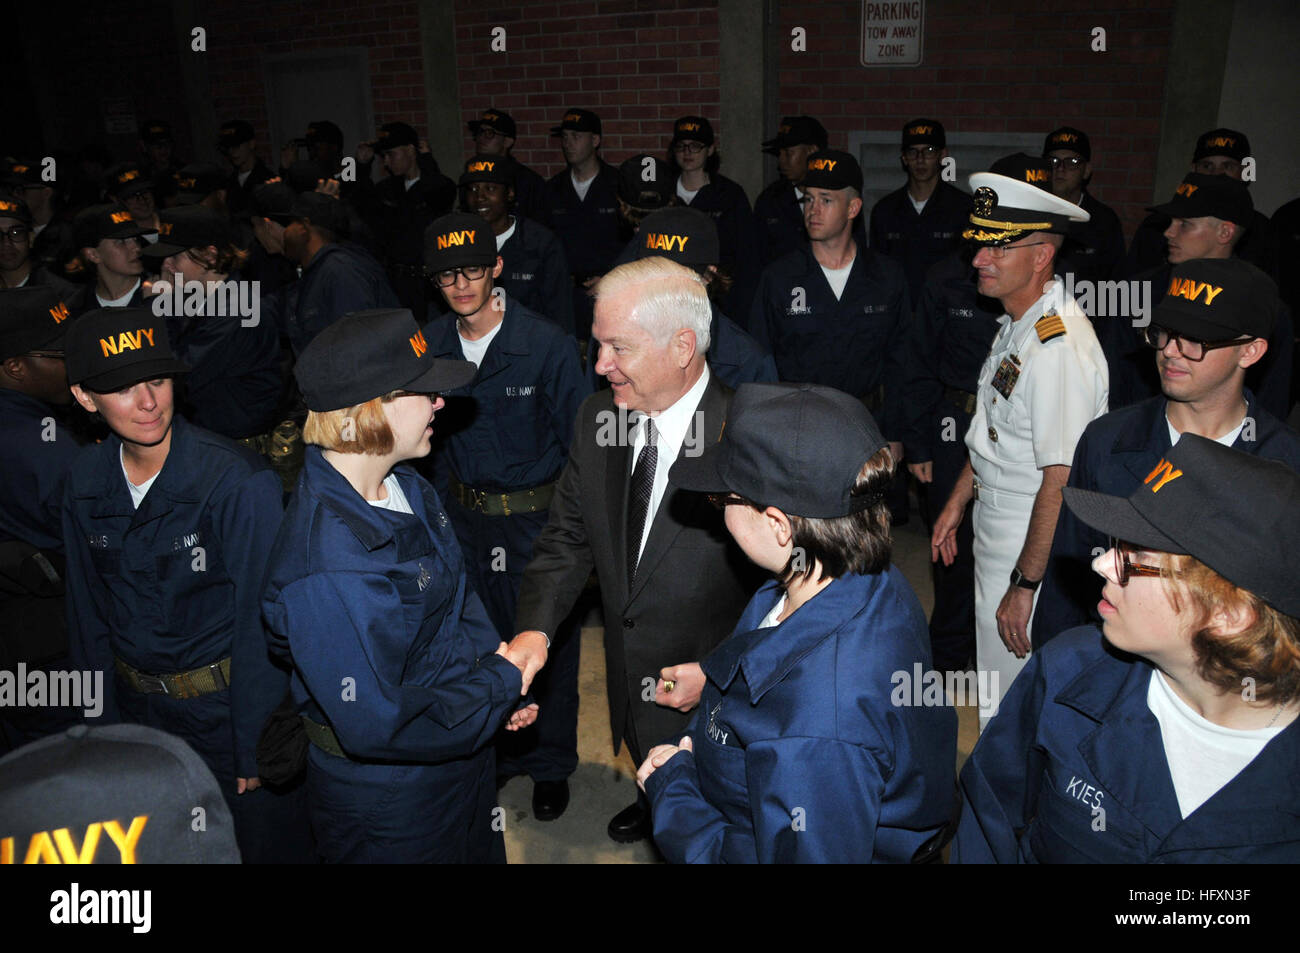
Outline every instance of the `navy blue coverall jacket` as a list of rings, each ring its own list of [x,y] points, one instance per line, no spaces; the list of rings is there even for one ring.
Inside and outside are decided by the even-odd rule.
[[[64,551],[61,514],[65,479],[81,447],[79,439],[60,423],[56,409],[35,397],[5,388],[0,388],[0,541],[22,540],[42,550],[60,553]]]
[[[1143,483],[1171,447],[1164,397],[1155,397],[1098,417],[1086,427],[1077,445],[1067,485],[1127,498]],[[1098,621],[1096,610],[1103,582],[1091,568],[1093,558],[1108,547],[1108,538],[1080,521],[1068,507],[1061,506],[1047,570],[1035,608],[1032,631],[1035,649],[1067,629]],[[1260,406],[1254,395],[1246,390],[1247,419],[1252,422],[1235,440],[1233,449],[1280,461],[1300,472],[1300,435]]]
[[[218,692],[173,702],[192,714],[153,725],[186,738],[209,764],[225,790],[236,777],[257,777],[256,744],[266,720],[285,696],[288,675],[273,663],[267,651],[260,600],[267,557],[282,516],[282,488],[273,470],[253,451],[192,425],[175,414],[168,457],[138,509],[133,507],[120,459],[121,440],[115,435],[83,449],[69,476],[64,496],[63,529],[67,559],[67,616],[71,657],[77,668],[105,672],[105,721],[141,721],[133,712],[146,697],[114,682],[114,656],[146,674],[174,674],[231,658],[230,686]],[[216,706],[211,722],[196,727],[188,723],[200,707]]]
[[[782,594],[775,580],[764,585],[752,598],[732,635],[701,662],[707,681],[695,716],[688,729],[695,752],[680,752],[652,774],[645,785],[652,802],[655,841],[672,862],[811,863],[909,862],[918,848],[948,820],[952,811],[957,720],[952,707],[893,703],[899,672],[911,679],[916,669],[929,669],[928,630],[918,599],[898,569],[892,566],[880,574],[840,576],[776,627],[755,629]]]
[[[350,243],[332,243],[321,248],[304,269],[300,278],[277,295],[272,295],[261,317],[266,320],[268,311],[290,342],[295,358],[317,334],[345,314],[353,311],[378,308],[395,308],[401,306],[379,262],[360,246]]]
[[[968,226],[972,203],[971,195],[941,180],[920,213],[916,212],[905,186],[884,196],[873,206],[870,216],[870,245],[872,249],[895,260],[904,268],[911,301],[917,300],[929,269],[961,244],[961,231]]]
[[[549,320],[570,336],[575,333],[573,302],[574,286],[562,244],[553,232],[532,219],[516,215],[514,233],[499,250],[504,268],[495,283],[526,308]]]
[[[733,280],[733,285],[722,304],[728,313],[748,315],[761,267],[755,218],[745,191],[738,183],[715,172],[687,206],[704,212],[712,218],[717,228],[719,243],[719,265],[727,269]]]
[[[1152,666],[1144,659],[1113,650],[1096,627],[1086,626],[1066,632],[1041,651],[1035,650],[1013,683],[961,772],[962,815],[950,857],[954,863],[1295,863],[1300,860],[1300,815],[1295,808],[1295,793],[1300,784],[1300,721],[1293,722],[1233,779],[1185,819],[1181,815],[1157,719],[1146,704]]]
[[[910,307],[903,270],[896,262],[859,245],[845,288],[838,301],[811,250],[806,246],[769,265],[762,273],[748,327],[757,342],[773,354],[781,381],[816,383],[834,388],[864,400],[872,400],[883,385],[883,405],[871,408],[887,440],[900,441],[903,427],[903,397]]]

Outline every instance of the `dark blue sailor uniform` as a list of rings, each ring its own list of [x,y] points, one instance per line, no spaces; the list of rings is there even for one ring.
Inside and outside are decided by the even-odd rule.
[[[70,651],[75,667],[104,672],[104,720],[142,723],[177,735],[191,744],[215,774],[230,805],[244,860],[301,861],[303,842],[291,820],[296,817],[306,830],[299,797],[274,795],[264,789],[237,796],[236,777],[257,777],[256,745],[266,721],[285,695],[289,677],[268,656],[260,602],[266,560],[280,522],[282,490],[276,474],[253,452],[174,415],[168,457],[138,509],[133,506],[121,462],[121,440],[115,435],[85,448],[75,462],[64,493],[63,529],[67,554],[67,609]],[[186,699],[136,691],[115,674],[115,659],[146,675],[168,675],[194,670],[230,658],[230,686]]]
[[[719,265],[727,270],[733,280],[731,289],[722,301],[723,308],[728,314],[748,315],[761,267],[755,218],[744,190],[737,182],[713,172],[709,182],[699,189],[691,201],[683,205],[708,213],[717,228],[719,247]]]
[[[296,357],[317,334],[345,314],[358,310],[400,307],[380,263],[361,247],[351,243],[329,243],[319,250],[303,270],[300,278],[279,293],[270,297],[262,316],[265,321],[268,313],[288,340]]]
[[[0,593],[0,669],[12,669],[18,663],[47,672],[70,670],[61,581],[40,572],[25,576],[45,563],[61,578],[63,574],[62,504],[65,480],[81,447],[79,439],[61,423],[60,411],[35,397],[0,387],[0,572],[7,577]],[[80,722],[83,709],[55,707],[0,708],[0,753]],[[40,557],[33,557],[28,546],[40,551]]]
[[[909,339],[903,443],[907,460],[920,463],[931,461],[932,482],[923,488],[927,522],[932,524],[947,501],[968,459],[964,438],[973,416],[979,373],[999,328],[998,319],[1003,312],[999,301],[979,295],[969,255],[954,251],[931,269],[923,287]],[[974,599],[973,526],[969,512],[958,528],[957,556],[952,565],[932,563],[935,599],[930,622],[931,644],[937,670],[961,670],[973,655],[975,632]]]
[[[273,648],[293,661],[292,693],[299,712],[333,730],[346,756],[331,754],[313,744],[309,749],[307,784],[313,825],[321,854],[328,862],[505,862],[504,841],[494,826],[495,776],[491,739],[508,714],[520,705],[520,670],[495,651],[501,641],[477,597],[468,588],[461,551],[434,489],[407,465],[393,470],[414,515],[372,507],[322,455],[320,447],[311,446],[271,555],[263,604]]]
[[[550,228],[562,243],[570,272],[575,282],[574,299],[575,328],[580,339],[589,338],[594,302],[580,285],[582,281],[609,271],[623,243],[620,239],[618,212],[618,171],[601,160],[598,173],[590,183],[585,198],[580,199],[572,183],[571,170],[566,167],[547,181],[544,200],[546,212],[543,224]]]
[[[951,706],[912,704],[921,692],[899,692],[899,674],[911,679],[930,666],[925,620],[916,596],[898,569],[892,566],[881,574],[840,576],[776,627],[756,628],[782,594],[776,582],[769,582],[753,596],[732,635],[701,662],[707,681],[689,732],[695,753],[680,752],[652,774],[645,785],[652,802],[655,842],[671,862],[808,863],[909,862],[922,844],[949,820],[953,803],[957,719]]]
[[[803,209],[794,186],[786,178],[780,178],[764,188],[754,203],[754,215],[756,222],[757,249],[760,267],[764,267],[807,244],[807,237],[803,219]]]
[[[1072,223],[1070,231],[1058,257],[1054,271],[1064,277],[1068,273],[1074,274],[1074,281],[1101,281],[1115,279],[1123,269],[1125,252],[1122,226],[1116,212],[1085,190],[1078,205],[1091,215],[1087,223]]]
[[[1108,648],[1098,628],[1075,628],[1032,654],[983,733],[960,775],[964,807],[950,858],[957,863],[1295,863],[1300,860],[1300,815],[1295,808],[1295,793],[1300,784],[1300,720],[1292,723],[1269,743],[1242,771],[1186,818],[1182,818],[1157,720],[1146,703],[1153,666],[1144,659]]]
[[[1171,447],[1165,399],[1162,395],[1104,415],[1087,425],[1077,445],[1067,485],[1126,498],[1139,488]],[[1096,611],[1104,581],[1091,570],[1091,561],[1109,546],[1107,536],[1083,524],[1068,507],[1061,507],[1049,561],[1036,606],[1031,632],[1035,649],[1069,628],[1100,620]],[[1234,449],[1280,461],[1300,472],[1300,435],[1260,406],[1253,393],[1245,391],[1247,424],[1232,445]]]
[[[580,364],[575,340],[508,296],[501,326],[488,347],[476,376],[467,387],[445,394],[447,404],[436,419],[435,485],[443,489],[450,479],[479,492],[515,494],[552,485],[567,462],[577,412],[591,390]],[[549,508],[490,514],[471,503],[477,497],[447,492],[447,509],[464,555],[467,575],[502,640],[513,639],[518,590],[537,536],[548,521]],[[576,770],[579,639],[575,626],[566,626],[553,634],[548,664],[531,688],[540,709],[536,725],[502,738],[500,774],[528,773],[534,780],[559,781]],[[435,357],[465,360],[454,315],[448,314],[431,322],[423,331]]]
[[[276,323],[259,312],[255,317],[235,315],[168,316],[168,334],[177,357],[192,369],[179,381],[186,417],[197,425],[235,440],[268,432],[277,422],[276,415],[283,389],[280,367],[280,344]],[[223,285],[234,289],[243,276],[233,273]]]
[[[810,248],[804,247],[769,265],[761,276],[748,327],[758,344],[773,353],[781,381],[814,383],[835,388],[861,399],[875,415],[887,440],[900,441],[903,421],[903,396],[910,307],[903,270],[897,263],[859,244],[842,296],[837,299]]]
[[[62,512],[64,481],[81,447],[81,441],[63,425],[58,410],[35,397],[5,388],[0,388],[0,541],[22,540],[40,549],[63,553]]]
[[[498,249],[503,261],[503,271],[494,284],[504,288],[509,296],[531,311],[549,320],[570,336],[575,333],[573,303],[574,287],[563,247],[553,232],[533,219],[515,215],[513,235]]]
[[[916,211],[905,186],[884,196],[873,206],[870,216],[870,245],[872,249],[897,261],[903,268],[907,280],[910,300],[917,301],[929,269],[954,250],[961,242],[961,231],[968,226],[972,203],[971,196],[946,182],[940,181],[920,212]]]

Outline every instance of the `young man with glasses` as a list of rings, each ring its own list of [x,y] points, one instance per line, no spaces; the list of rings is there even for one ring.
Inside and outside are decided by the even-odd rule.
[[[971,197],[942,179],[943,162],[948,157],[945,129],[937,120],[919,118],[903,125],[900,162],[907,177],[906,185],[880,199],[872,209],[870,219],[870,244],[873,249],[899,262],[906,274],[911,302],[917,301],[928,270],[957,247],[971,209]]]
[[[1265,356],[1279,303],[1271,280],[1248,262],[1229,259],[1193,259],[1173,267],[1165,295],[1143,333],[1164,394],[1106,414],[1088,425],[1078,443],[1069,477],[1069,486],[1122,496],[1132,492],[1184,433],[1194,433],[1241,451],[1280,461],[1300,470],[1300,436],[1263,407],[1246,385],[1247,372]],[[1033,628],[1035,649],[1069,628],[1094,621],[1100,583],[1090,569],[1092,559],[1107,540],[1068,510],[1062,510],[1055,532],[1048,569],[1036,609]]]
[[[1164,233],[1168,262],[1133,277],[1135,281],[1150,281],[1152,305],[1158,305],[1169,287],[1171,270],[1177,265],[1196,259],[1226,260],[1232,258],[1250,261],[1240,255],[1241,243],[1254,216],[1253,203],[1245,183],[1229,176],[1189,173],[1169,201],[1150,210],[1166,217],[1169,223]],[[1261,405],[1281,420],[1287,418],[1291,409],[1290,392],[1294,361],[1294,323],[1290,311],[1284,304],[1275,309],[1276,317],[1268,338],[1269,349],[1247,374],[1246,386],[1254,392]],[[1135,335],[1126,342],[1128,353],[1122,360],[1121,380],[1116,382],[1117,398],[1111,407],[1118,407],[1157,394],[1164,383],[1155,379],[1139,339]]]
[[[950,565],[956,553],[956,532],[973,498],[977,662],[981,726],[986,724],[1026,661],[1030,650],[1030,622],[1035,594],[1045,570],[1064,485],[1077,440],[1088,422],[1106,411],[1107,365],[1090,323],[1053,272],[1063,233],[1089,216],[1083,209],[1017,177],[979,172],[969,179],[975,193],[970,226],[962,236],[980,247],[974,259],[980,293],[1000,300],[1007,313],[980,372],[974,417],[965,439],[970,458],[932,529],[931,556]],[[1026,164],[1041,161],[1023,155]]]
[[[24,287],[49,286],[66,298],[76,293],[76,288],[32,259],[33,240],[32,215],[22,199],[0,196],[0,288],[9,289]]]
[[[425,266],[451,313],[432,319],[422,333],[435,358],[472,362],[478,369],[469,384],[446,393],[435,445],[433,478],[463,550],[470,587],[478,594],[503,641],[514,637],[517,593],[536,538],[546,524],[557,480],[566,463],[579,407],[592,390],[581,371],[575,339],[493,286],[505,267],[491,225],[479,215],[455,213],[434,221],[426,235]],[[534,780],[533,811],[538,820],[552,820],[562,815],[569,801],[567,778],[577,767],[577,727],[579,636],[575,618],[550,633],[549,662],[532,686],[540,711],[536,726],[498,739],[498,777],[527,773]]]
[[[1051,164],[1050,188],[1053,193],[1082,208],[1090,214],[1090,220],[1076,228],[1062,250],[1057,271],[1063,275],[1072,271],[1075,282],[1108,280],[1115,277],[1123,260],[1125,250],[1123,231],[1118,217],[1111,208],[1098,200],[1086,188],[1092,181],[1091,147],[1088,135],[1077,128],[1065,126],[1052,131],[1045,139],[1042,154]]]
[[[514,197],[510,206],[511,211],[542,224],[546,215],[544,199],[545,180],[539,173],[515,159],[512,150],[517,138],[517,125],[509,114],[490,107],[482,113],[479,119],[469,121],[467,125],[473,139],[475,155],[501,157],[508,160],[513,167]]]

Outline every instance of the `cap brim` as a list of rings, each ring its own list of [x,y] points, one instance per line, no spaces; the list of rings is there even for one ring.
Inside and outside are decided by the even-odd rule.
[[[675,461],[670,470],[669,478],[674,485],[687,490],[706,493],[718,493],[731,491],[719,472],[719,464],[724,460],[724,445],[720,442],[707,447],[697,457],[684,456]]]
[[[173,374],[190,372],[191,367],[172,357],[131,364],[75,383],[84,388],[99,393],[109,393],[142,381]]]
[[[478,370],[477,366],[471,362],[462,360],[436,358],[429,369],[413,380],[402,385],[402,389],[418,393],[437,393],[455,390],[467,385],[472,381]]]
[[[158,257],[163,258],[186,251],[186,246],[164,243],[160,241],[159,242],[146,245],[140,252],[142,257]]]
[[[1187,555],[1187,550],[1157,528],[1138,512],[1129,499],[1073,487],[1064,487],[1063,499],[1075,516],[1092,528],[1145,549]]]
[[[1199,340],[1213,342],[1229,340],[1251,332],[1245,331],[1195,317],[1182,311],[1158,306],[1153,311],[1151,319],[1152,324],[1165,328],[1170,331]]]
[[[154,228],[147,228],[134,223],[132,228],[113,228],[109,233],[102,236],[101,240],[107,238],[114,239],[138,237],[148,234],[155,234],[158,230]]]

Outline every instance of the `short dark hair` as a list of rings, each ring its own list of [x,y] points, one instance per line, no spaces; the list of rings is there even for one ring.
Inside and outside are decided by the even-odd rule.
[[[818,581],[828,577],[834,579],[846,574],[874,574],[888,569],[892,554],[891,518],[886,496],[893,480],[896,463],[887,445],[878,451],[862,465],[851,493],[852,497],[873,497],[872,502],[865,509],[847,516],[825,519],[810,518],[787,514],[791,524],[793,552],[778,580],[785,586],[799,578],[810,579],[817,565],[822,566]]]

